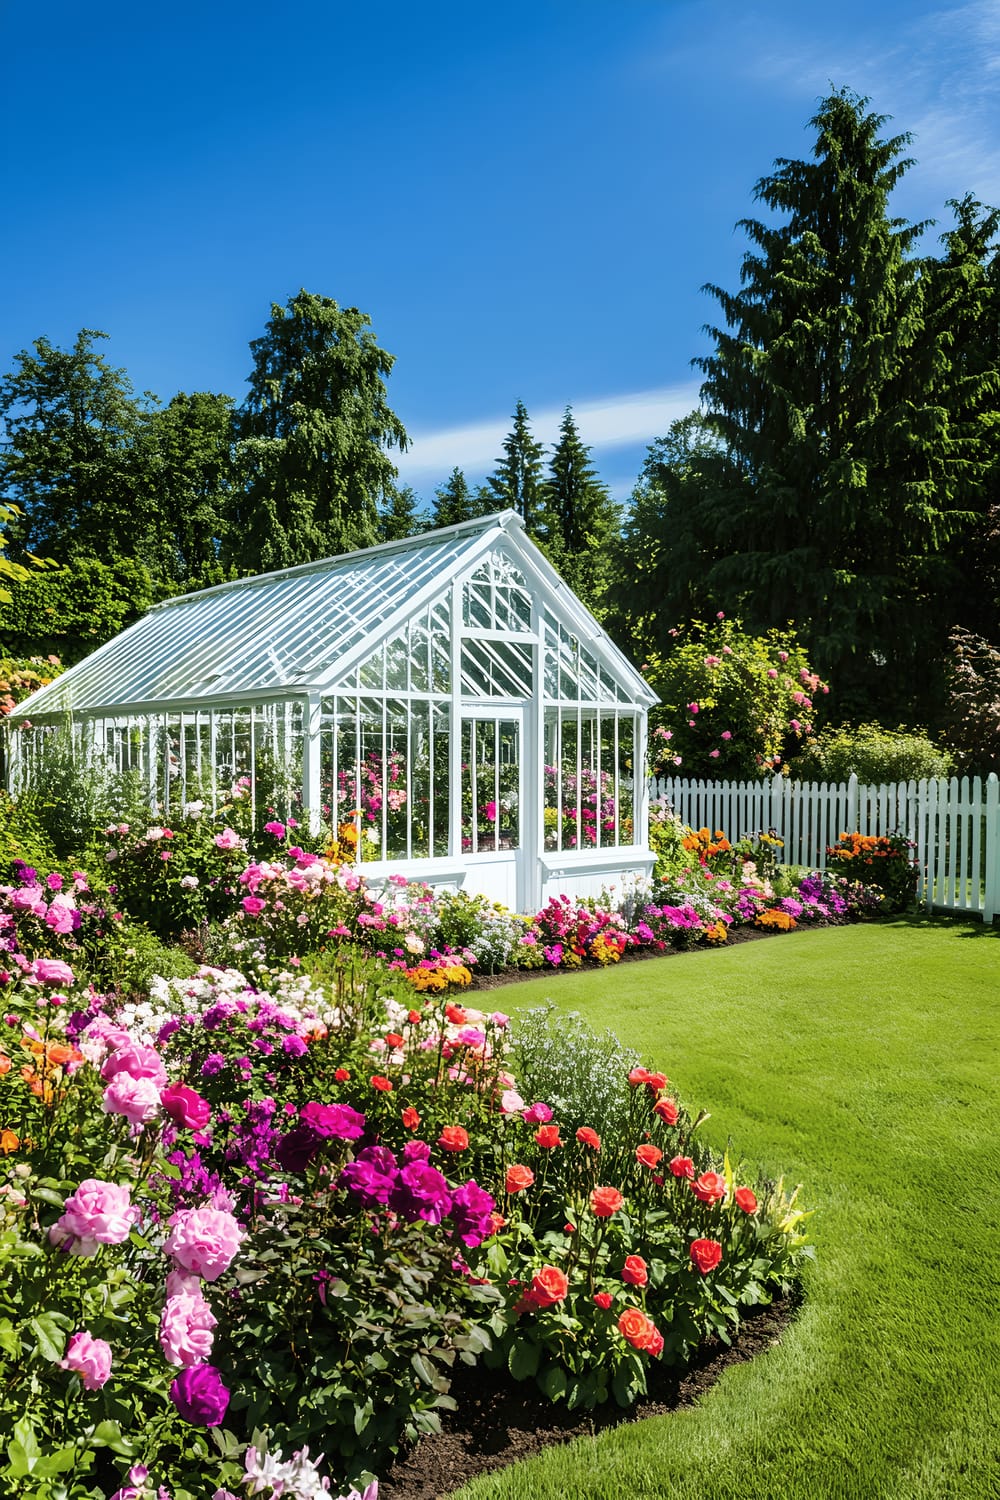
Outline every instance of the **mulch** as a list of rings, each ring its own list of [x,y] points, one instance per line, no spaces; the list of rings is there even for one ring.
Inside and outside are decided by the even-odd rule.
[[[546,1448],[619,1425],[666,1414],[697,1402],[731,1365],[746,1361],[776,1345],[796,1312],[797,1300],[788,1298],[747,1313],[737,1340],[729,1347],[714,1337],[701,1346],[688,1366],[681,1368],[650,1368],[648,1396],[625,1411],[611,1402],[592,1411],[569,1411],[543,1397],[533,1382],[515,1382],[506,1371],[491,1371],[482,1366],[458,1367],[450,1393],[458,1402],[457,1411],[442,1413],[442,1433],[424,1437],[416,1447],[402,1454],[379,1481],[379,1500],[441,1500],[474,1478],[532,1456]]]

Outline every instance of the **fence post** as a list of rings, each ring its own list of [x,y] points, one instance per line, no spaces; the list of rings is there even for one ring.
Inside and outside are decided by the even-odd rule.
[[[1000,912],[1000,781],[995,773],[990,773],[986,785],[985,859],[986,871],[983,914],[983,921],[990,924]]]
[[[852,772],[847,782],[847,811],[848,815],[846,831],[849,833],[860,829],[859,820],[859,785],[857,775]]]

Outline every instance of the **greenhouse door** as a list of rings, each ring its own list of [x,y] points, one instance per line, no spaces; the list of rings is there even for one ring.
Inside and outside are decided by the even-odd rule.
[[[503,709],[493,713],[463,714],[461,734],[461,847],[467,870],[465,888],[503,903],[513,910],[519,910],[522,896],[522,718],[519,710]]]

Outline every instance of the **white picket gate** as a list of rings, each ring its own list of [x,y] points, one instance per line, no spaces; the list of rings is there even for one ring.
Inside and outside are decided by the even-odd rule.
[[[860,784],[853,775],[847,783],[800,783],[777,777],[766,781],[738,782],[705,781],[668,777],[650,782],[650,798],[666,797],[675,814],[688,826],[723,830],[731,840],[771,829],[785,842],[781,855],[783,863],[825,869],[827,845],[835,844],[841,833],[884,834],[899,833],[914,841],[920,876],[918,896],[928,910],[976,913],[987,923],[1000,914],[1000,783],[994,773],[984,783],[980,777],[922,780],[875,786]]]

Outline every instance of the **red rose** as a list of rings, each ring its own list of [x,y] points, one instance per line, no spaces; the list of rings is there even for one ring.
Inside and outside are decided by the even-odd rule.
[[[421,1020],[421,1012],[416,1010],[409,1010],[407,1019],[410,1024],[418,1024]]]
[[[639,1308],[628,1308],[618,1318],[618,1327],[624,1338],[637,1350],[647,1350],[655,1340],[658,1332],[654,1324]]]
[[[349,1080],[350,1076],[351,1076],[349,1070],[341,1067],[335,1070],[334,1076],[336,1081],[341,1082]]]
[[[669,1166],[671,1173],[676,1177],[681,1177],[693,1180],[695,1173],[694,1164],[692,1158],[681,1156],[676,1156],[670,1161]]]
[[[644,1286],[648,1283],[648,1270],[647,1265],[643,1258],[637,1255],[631,1255],[626,1258],[621,1274],[623,1281],[631,1285]]]
[[[451,1125],[443,1128],[437,1142],[442,1149],[452,1152],[460,1152],[466,1150],[469,1144],[469,1137],[467,1131],[462,1127]]]
[[[445,1014],[448,1021],[453,1024],[458,1025],[464,1025],[467,1020],[467,1011],[460,1006],[450,1002],[446,1007]]]
[[[616,1188],[611,1186],[599,1186],[592,1191],[590,1197],[591,1208],[597,1217],[609,1217],[620,1209],[625,1201],[622,1195]]]
[[[388,1033],[385,1037],[385,1041],[388,1046],[392,1048],[397,1048],[403,1045],[404,1038],[399,1033]]]
[[[643,1144],[636,1149],[636,1157],[639,1162],[649,1168],[654,1168],[662,1158],[663,1153],[659,1148],[651,1144]]]
[[[514,1164],[507,1168],[505,1186],[507,1194],[514,1194],[531,1186],[535,1180],[533,1171],[525,1165]]]
[[[665,1124],[672,1126],[676,1124],[679,1116],[679,1110],[675,1100],[668,1098],[657,1100],[654,1106],[654,1112]]]
[[[419,1126],[421,1118],[416,1108],[412,1106],[409,1106],[402,1111],[401,1119],[404,1126],[407,1130],[414,1130]]]
[[[691,1190],[701,1202],[712,1205],[722,1200],[726,1195],[727,1190],[725,1180],[719,1173],[709,1171],[703,1173],[691,1183]]]
[[[719,1242],[708,1239],[697,1239],[690,1245],[690,1258],[702,1275],[706,1274],[720,1263],[722,1256],[722,1247]]]
[[[590,1147],[597,1151],[601,1149],[601,1139],[598,1133],[589,1127],[581,1127],[576,1132],[576,1138],[579,1143]]]
[[[569,1281],[565,1273],[553,1266],[544,1266],[533,1277],[529,1295],[536,1306],[541,1307],[551,1306],[565,1298],[569,1288]]]
[[[660,1072],[652,1072],[647,1074],[647,1076],[644,1081],[647,1087],[653,1092],[657,1092],[661,1089],[666,1087],[668,1082],[667,1076]]]
[[[736,1205],[745,1213],[752,1214],[757,1210],[758,1202],[752,1190],[746,1187],[740,1187],[735,1190],[734,1197]]]
[[[601,1310],[609,1310],[612,1304],[613,1299],[610,1293],[603,1292],[594,1294],[593,1301]]]
[[[631,1086],[636,1087],[646,1083],[649,1077],[648,1070],[641,1066],[635,1066],[628,1075],[628,1081]]]
[[[542,1148],[549,1149],[562,1145],[558,1126],[552,1125],[543,1125],[537,1131],[534,1138],[537,1144]]]
[[[393,1085],[390,1080],[380,1075],[375,1075],[370,1078],[370,1083],[372,1087],[379,1091],[386,1092],[392,1091]]]

